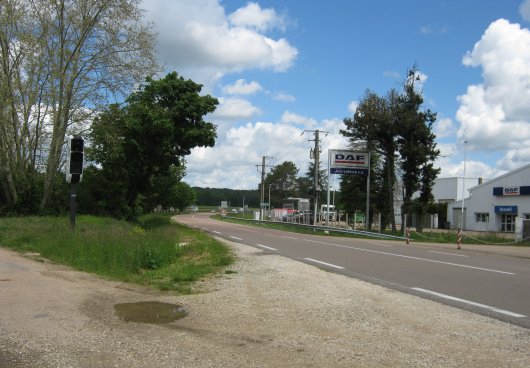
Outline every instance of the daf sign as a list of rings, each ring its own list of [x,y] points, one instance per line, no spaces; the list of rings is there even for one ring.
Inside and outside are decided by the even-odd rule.
[[[331,150],[330,155],[330,174],[346,174],[367,175],[368,173],[369,164],[368,153],[362,152],[358,152],[343,150]]]

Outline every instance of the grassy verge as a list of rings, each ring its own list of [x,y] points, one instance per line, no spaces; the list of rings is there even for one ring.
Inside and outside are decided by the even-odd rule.
[[[139,219],[137,223],[130,223],[107,218],[81,216],[77,218],[75,231],[71,231],[68,218],[42,217],[0,218],[0,246],[7,247],[23,252],[35,252],[48,259],[77,269],[113,279],[152,286],[164,290],[173,290],[183,293],[192,292],[191,283],[209,274],[217,272],[233,262],[233,256],[228,248],[208,235],[178,224],[172,223],[169,216],[159,215],[148,215]]]
[[[259,221],[261,222],[247,221],[248,217],[243,218],[242,215],[232,215],[231,213],[230,217],[224,217],[220,215],[215,215],[211,217],[221,220],[239,223],[254,226],[270,228],[285,231],[317,235],[359,238],[374,238],[356,234],[348,234],[330,231],[327,234],[324,230],[314,229],[309,226],[299,226],[281,222]],[[452,243],[456,244],[457,240],[457,230],[442,233],[426,231],[419,233],[412,231],[409,238],[414,242],[447,243]],[[493,244],[497,245],[530,246],[530,241],[519,242],[515,243],[514,241],[503,238],[490,233],[476,237],[463,236],[463,243],[468,244]],[[384,232],[388,235],[395,235],[403,237],[403,233],[393,233],[389,231]]]

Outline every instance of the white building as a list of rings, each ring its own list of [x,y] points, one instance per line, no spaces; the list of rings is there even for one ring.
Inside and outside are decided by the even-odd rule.
[[[459,200],[448,205],[447,219],[451,224],[451,228],[462,228],[462,230],[504,232],[514,232],[517,218],[530,219],[530,163],[520,168],[475,186],[469,189],[469,197]]]
[[[451,177],[446,178],[436,178],[432,191],[435,203],[449,203],[461,200],[469,195],[469,190],[477,185],[482,184],[482,178],[471,178]]]
[[[435,203],[450,203],[458,201],[469,195],[469,190],[474,187],[483,182],[483,178],[472,178],[452,177],[446,178],[437,178],[434,183],[432,191]],[[403,200],[400,194],[401,194],[402,189],[399,182],[396,186],[398,195],[395,196],[394,205],[395,216],[396,224],[401,225],[401,208],[403,204]],[[438,220],[436,216],[433,226],[438,228]],[[413,199],[419,197],[420,193],[418,192],[413,195]]]

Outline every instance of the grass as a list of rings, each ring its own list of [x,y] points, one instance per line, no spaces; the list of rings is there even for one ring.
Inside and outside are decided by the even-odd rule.
[[[172,222],[168,215],[147,215],[132,223],[112,219],[89,216],[78,216],[75,231],[71,231],[68,218],[56,217],[32,217],[0,218],[0,246],[9,248],[22,252],[34,252],[49,260],[112,279],[152,286],[162,290],[172,290],[184,293],[192,292],[192,283],[210,274],[220,272],[234,260],[229,248],[206,234]]]

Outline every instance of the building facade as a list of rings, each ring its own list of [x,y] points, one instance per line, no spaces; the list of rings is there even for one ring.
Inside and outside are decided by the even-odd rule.
[[[447,219],[451,224],[451,228],[460,228],[471,231],[515,232],[517,219],[530,219],[530,163],[520,168],[475,186],[469,189],[469,197],[459,200],[448,205]]]

